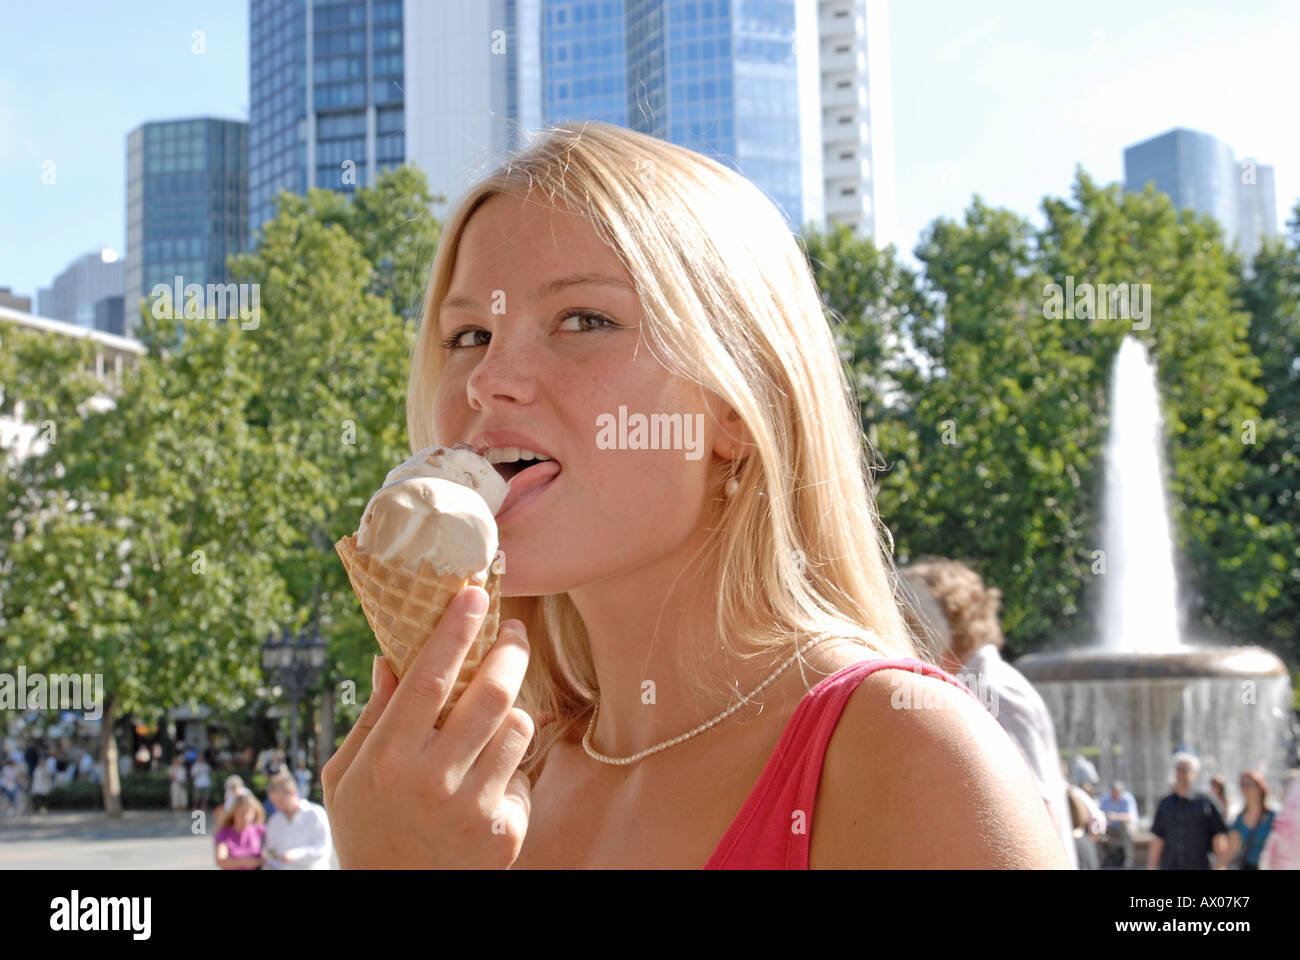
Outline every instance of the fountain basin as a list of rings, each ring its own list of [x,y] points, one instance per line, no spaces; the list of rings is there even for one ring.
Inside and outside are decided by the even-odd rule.
[[[1257,646],[1194,648],[1164,653],[1152,653],[1089,649],[1029,654],[1015,660],[1015,667],[1035,684],[1079,680],[1112,680],[1169,679],[1203,677],[1251,677],[1290,676],[1283,661],[1268,650]]]
[[[1149,825],[1157,804],[1172,786],[1172,754],[1181,746],[1197,754],[1202,766],[1196,789],[1207,790],[1210,777],[1221,773],[1227,780],[1228,817],[1243,803],[1237,781],[1242,770],[1259,769],[1276,790],[1287,765],[1291,727],[1291,683],[1285,663],[1269,651],[1257,646],[1185,647],[1165,652],[1133,652],[1097,648],[1030,654],[1015,660],[1015,667],[1032,682],[1046,703],[1054,721],[1059,749],[1068,755],[1079,752],[1094,756],[1100,778],[1099,797],[1114,779],[1123,780],[1138,802],[1141,821]]]

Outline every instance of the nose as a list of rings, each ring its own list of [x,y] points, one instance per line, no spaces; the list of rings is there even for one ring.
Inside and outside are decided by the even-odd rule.
[[[476,412],[496,407],[533,403],[537,395],[537,382],[529,354],[531,349],[517,337],[498,330],[493,335],[484,354],[468,378],[466,385],[469,404]]]

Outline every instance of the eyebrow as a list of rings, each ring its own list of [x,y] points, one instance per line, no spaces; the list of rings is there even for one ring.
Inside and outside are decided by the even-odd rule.
[[[533,291],[530,298],[535,301],[553,295],[570,286],[585,284],[591,284],[621,287],[628,290],[634,289],[624,280],[612,277],[595,275],[572,275],[557,278],[543,284]],[[480,306],[479,301],[469,295],[458,294],[444,299],[440,306],[440,310],[463,309],[476,309]]]

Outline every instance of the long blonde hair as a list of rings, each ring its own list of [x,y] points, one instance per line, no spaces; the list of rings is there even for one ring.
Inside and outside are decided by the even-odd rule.
[[[413,450],[454,439],[434,437],[431,416],[444,354],[438,333],[438,311],[450,284],[460,239],[470,217],[485,200],[500,193],[528,201],[537,188],[550,206],[563,205],[588,220],[630,273],[643,308],[641,334],[650,351],[670,372],[717,395],[737,413],[752,436],[751,453],[716,477],[706,563],[718,576],[717,630],[730,657],[781,660],[810,637],[829,635],[857,640],[883,656],[913,656],[917,653],[895,600],[892,563],[881,547],[879,522],[869,488],[869,453],[853,397],[806,256],[776,207],[749,181],[711,158],[634,131],[598,122],[547,128],[461,198],[444,227],[429,278],[411,365],[406,419]],[[522,768],[535,776],[551,746],[589,712],[598,689],[584,624],[567,594],[503,600],[502,616],[524,621],[533,652],[517,703],[539,722],[537,738]],[[732,497],[720,493],[730,477],[739,483]]]

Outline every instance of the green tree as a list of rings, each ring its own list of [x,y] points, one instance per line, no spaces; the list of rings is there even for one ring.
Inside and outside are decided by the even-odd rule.
[[[242,362],[238,329],[204,321],[187,326],[184,352],[165,358],[143,358],[126,376],[114,407],[97,412],[53,405],[46,412],[58,427],[54,444],[17,465],[3,489],[0,577],[6,660],[24,663],[30,672],[103,675],[104,806],[111,815],[121,812],[113,722],[134,711],[163,709],[196,699],[236,709],[258,679],[257,636],[287,612],[283,586],[266,558],[268,544],[283,534],[273,513],[248,511],[248,490],[271,483],[278,452],[250,429],[239,411],[253,389]],[[57,373],[61,338],[46,336],[46,360],[33,380]],[[222,372],[195,389],[194,372],[200,369]]]
[[[1144,341],[1157,364],[1167,431],[1166,456],[1183,590],[1194,616],[1193,631],[1278,640],[1295,633],[1284,593],[1293,582],[1295,538],[1282,513],[1293,505],[1293,435],[1280,426],[1295,403],[1295,292],[1293,250],[1277,248],[1261,259],[1256,283],[1243,292],[1251,311],[1242,310],[1241,268],[1212,219],[1175,211],[1166,196],[1099,186],[1080,170],[1070,199],[1045,198],[1043,228],[975,198],[962,221],[936,220],[914,252],[924,268],[915,278],[885,255],[841,232],[827,238],[810,233],[806,248],[861,396],[864,429],[875,434],[885,469],[879,478],[878,501],[902,562],[927,554],[968,560],[1003,591],[1003,622],[1012,651],[1094,639],[1093,617],[1102,573],[1100,530],[1111,368],[1120,343],[1129,334]],[[1064,310],[1050,301],[1053,288],[1063,297],[1067,281],[1077,287],[1122,284],[1139,299]],[[1257,357],[1269,354],[1262,380],[1269,386],[1266,404]],[[1263,442],[1252,446],[1243,428],[1256,426]]]
[[[1290,651],[1293,661],[1300,660],[1300,538],[1297,534],[1298,499],[1297,479],[1300,475],[1300,202],[1293,209],[1285,242],[1267,244],[1254,261],[1254,274],[1243,287],[1243,302],[1250,315],[1249,336],[1252,350],[1260,365],[1260,382],[1266,396],[1260,410],[1267,423],[1246,453],[1253,469],[1246,491],[1256,499],[1262,529],[1273,534],[1271,562],[1281,575],[1278,595],[1269,605],[1268,618],[1259,624],[1267,639]]]
[[[147,351],[130,374],[113,410],[80,418],[75,403],[95,391],[70,373],[90,358],[58,340],[4,337],[0,369],[29,403],[28,419],[52,417],[58,428],[56,446],[15,466],[0,487],[0,614],[6,619],[4,654],[34,670],[104,674],[106,730],[117,715],[199,701],[230,711],[246,707],[261,682],[260,643],[275,626],[297,629],[317,619],[331,646],[326,705],[333,707],[333,682],[353,679],[363,700],[374,641],[333,548],[334,539],[354,531],[365,502],[392,466],[409,456],[404,415],[407,370],[414,329],[399,311],[415,301],[440,227],[428,213],[428,194],[421,174],[398,169],[348,200],[324,191],[280,199],[278,216],[265,225],[257,250],[231,259],[235,282],[255,285],[259,307],[239,319],[217,317],[211,303],[187,317],[185,303],[170,311],[165,301],[143,309],[140,338]],[[116,762],[106,762],[105,809],[118,810]]]

